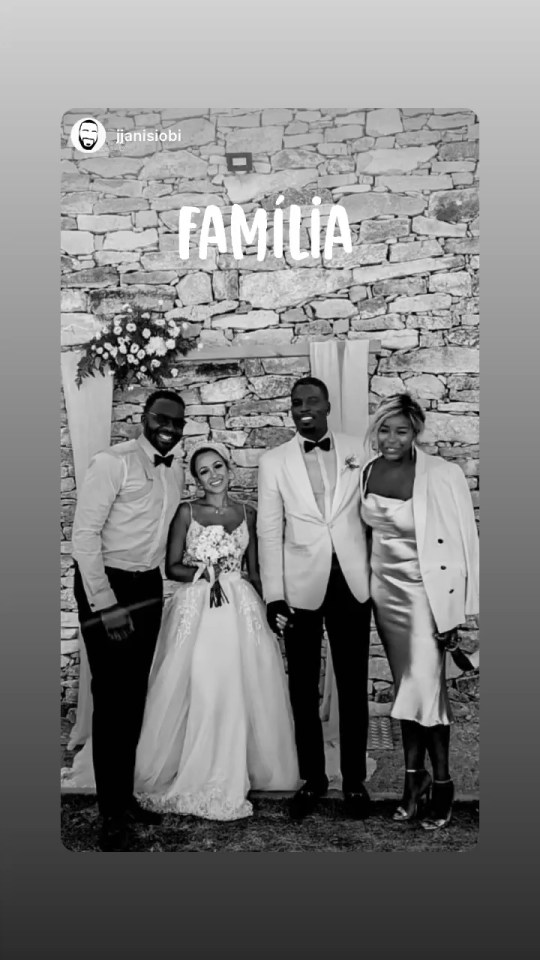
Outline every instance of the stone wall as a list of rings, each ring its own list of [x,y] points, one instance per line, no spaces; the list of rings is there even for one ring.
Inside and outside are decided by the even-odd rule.
[[[387,394],[406,389],[418,398],[428,413],[424,449],[457,461],[463,468],[478,509],[478,391],[478,124],[475,115],[466,109],[291,109],[90,111],[109,131],[181,128],[181,144],[143,141],[116,146],[112,137],[98,155],[88,157],[70,148],[69,131],[82,112],[64,116],[62,140],[62,349],[72,349],[90,337],[100,324],[132,301],[155,313],[181,319],[202,344],[226,348],[231,341],[264,346],[330,337],[378,339],[381,349],[370,357],[370,407]],[[292,436],[288,398],[292,382],[308,370],[308,359],[298,357],[253,359],[182,365],[174,385],[187,400],[186,448],[205,435],[221,440],[231,448],[235,493],[249,499],[255,498],[257,461],[263,450]],[[189,261],[178,257],[178,211],[182,205],[219,205],[227,227],[232,203],[242,203],[247,217],[261,205],[271,213],[281,193],[285,204],[301,204],[303,248],[309,249],[311,197],[320,196],[323,224],[333,203],[345,205],[353,236],[353,253],[335,250],[332,260],[277,258],[271,252],[260,262],[253,247],[241,261],[211,248],[207,261],[198,259],[196,232]],[[70,537],[76,490],[64,407],[62,414],[62,712],[67,713],[76,701],[78,664],[76,611],[72,591]],[[146,390],[137,389],[114,394],[112,442],[135,435]],[[389,672],[375,633],[369,674],[373,712],[387,712],[391,693]],[[463,676],[449,663],[453,699],[460,702],[476,696],[476,677]],[[228,173],[225,153],[251,151],[254,172],[242,175]],[[465,639],[468,651],[477,649],[477,630],[473,621]]]

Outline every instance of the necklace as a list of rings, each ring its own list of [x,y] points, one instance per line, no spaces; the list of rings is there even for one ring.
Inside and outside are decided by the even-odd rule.
[[[216,506],[208,503],[204,505],[211,509],[217,514],[221,513],[222,511],[227,509],[230,505],[228,501],[226,501],[220,506]]]

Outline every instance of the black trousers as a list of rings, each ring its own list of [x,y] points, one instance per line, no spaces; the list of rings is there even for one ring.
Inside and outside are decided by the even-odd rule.
[[[111,587],[120,603],[129,610],[134,626],[134,633],[125,641],[112,641],[107,635],[98,614],[89,607],[80,572],[75,564],[74,590],[82,633],[89,661],[93,702],[92,732],[93,758],[98,804],[102,816],[118,816],[125,812],[133,795],[136,750],[142,725],[149,675],[161,622],[163,599],[163,584],[160,569],[133,573],[108,567],[106,571]]]
[[[295,727],[295,733],[301,779],[320,781],[325,775],[325,757],[322,724],[320,719],[319,686],[323,624],[326,626],[336,681],[339,709],[340,763],[344,792],[355,792],[361,787],[366,777],[366,751],[369,721],[368,708],[368,665],[371,610],[371,601],[359,603],[351,592],[335,556],[325,597],[321,607],[314,611],[295,608],[295,612],[284,633],[285,648],[288,664],[289,689]]]

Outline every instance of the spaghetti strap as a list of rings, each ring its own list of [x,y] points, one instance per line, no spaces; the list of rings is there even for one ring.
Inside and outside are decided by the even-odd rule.
[[[368,469],[365,469],[364,474],[362,480],[362,491],[363,495],[365,495],[370,474],[375,461],[376,460],[372,460],[368,465]]]
[[[192,505],[192,501],[189,501],[190,515],[190,522],[193,522],[193,514]]]
[[[244,501],[243,505],[244,519],[247,524],[247,516],[246,505]]]

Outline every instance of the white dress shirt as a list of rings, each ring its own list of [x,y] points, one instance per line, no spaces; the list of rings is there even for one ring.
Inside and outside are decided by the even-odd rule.
[[[118,602],[106,575],[105,566],[130,571],[148,571],[160,566],[164,562],[169,528],[182,496],[184,483],[184,469],[177,456],[170,467],[154,465],[154,457],[158,452],[142,434],[138,439],[123,442],[97,454],[91,461],[78,495],[72,535],[73,558],[78,564],[89,605],[93,610],[102,610]]]
[[[323,517],[328,518],[331,512],[332,503],[336,485],[337,467],[335,445],[331,434],[328,430],[321,439],[330,438],[330,449],[326,451],[317,446],[307,454],[303,445],[305,440],[298,432],[297,436],[317,505]]]

